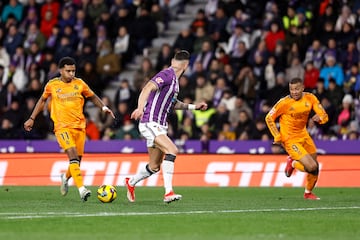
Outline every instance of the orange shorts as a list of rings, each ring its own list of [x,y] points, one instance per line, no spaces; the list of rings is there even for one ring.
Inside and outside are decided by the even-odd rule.
[[[284,143],[284,147],[286,151],[291,158],[295,160],[299,160],[308,154],[312,154],[316,153],[316,146],[311,137],[309,136],[307,137],[298,139],[293,139],[288,141]]]
[[[65,151],[70,148],[75,147],[79,156],[82,156],[84,152],[84,147],[86,138],[86,134],[85,129],[79,129],[64,128],[57,130],[55,133],[56,138],[61,148],[65,150]]]

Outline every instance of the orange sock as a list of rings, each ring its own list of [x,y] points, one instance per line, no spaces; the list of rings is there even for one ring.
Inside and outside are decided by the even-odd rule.
[[[318,175],[315,175],[308,173],[306,177],[307,179],[306,186],[306,190],[311,191],[312,191],[316,184],[318,179]]]
[[[81,172],[79,163],[72,162],[74,163],[70,163],[69,167],[71,175],[77,188],[79,188],[83,186],[83,180]]]
[[[293,165],[294,168],[300,171],[305,172],[305,169],[303,164],[299,161],[294,160]]]

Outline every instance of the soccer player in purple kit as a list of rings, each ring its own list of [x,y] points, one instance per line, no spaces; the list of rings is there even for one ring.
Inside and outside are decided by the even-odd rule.
[[[137,108],[131,113],[131,119],[140,120],[139,127],[139,131],[146,140],[147,147],[149,155],[149,162],[146,167],[130,178],[125,178],[125,184],[127,188],[127,197],[130,202],[135,202],[135,185],[140,181],[145,179],[159,171],[162,164],[163,177],[165,190],[164,201],[166,203],[182,199],[181,195],[174,193],[172,185],[172,181],[174,169],[174,164],[178,150],[176,146],[167,135],[167,119],[168,113],[174,109],[206,110],[208,105],[204,102],[193,104],[187,104],[178,100],[177,97],[179,90],[179,84],[178,80],[188,67],[190,55],[188,51],[182,50],[176,53],[171,62],[171,66],[162,70],[158,73],[150,80],[146,84],[139,95]]]

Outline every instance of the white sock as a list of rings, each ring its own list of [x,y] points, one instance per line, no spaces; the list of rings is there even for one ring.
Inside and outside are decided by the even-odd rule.
[[[84,186],[82,186],[78,188],[80,195],[86,188]]]
[[[306,189],[305,188],[305,193],[311,193],[311,191]]]
[[[142,180],[147,178],[153,174],[148,171],[146,166],[145,165],[144,169],[140,170],[137,174],[130,178],[129,183],[130,186],[134,186],[139,182]]]
[[[163,180],[164,180],[165,194],[166,194],[172,191],[173,189],[172,185],[172,181],[174,170],[174,162],[170,161],[168,161],[164,160],[162,164]]]

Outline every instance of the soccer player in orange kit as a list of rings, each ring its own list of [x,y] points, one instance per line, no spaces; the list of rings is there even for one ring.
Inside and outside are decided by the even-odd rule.
[[[304,87],[302,79],[298,78],[294,78],[289,83],[289,87],[290,95],[282,98],[276,103],[266,116],[266,123],[274,138],[274,144],[281,144],[289,155],[287,159],[287,164],[285,170],[286,177],[290,177],[294,169],[295,168],[303,172],[307,172],[307,178],[304,196],[304,199],[318,200],[321,199],[312,193],[318,179],[319,169],[317,158],[316,147],[306,128],[309,116],[312,110],[316,113],[312,118],[313,121],[323,124],[328,121],[328,116],[326,112],[315,95],[304,91]],[[277,117],[279,118],[280,130],[278,128],[276,124]]]
[[[80,168],[80,163],[84,150],[86,135],[85,130],[86,122],[83,110],[85,99],[89,99],[98,107],[115,118],[114,114],[88,86],[82,79],[75,77],[76,65],[75,60],[69,57],[65,57],[60,60],[58,65],[60,73],[60,77],[52,78],[46,85],[43,93],[34,108],[32,113],[29,118],[24,124],[24,130],[31,131],[37,115],[44,109],[47,99],[51,98],[50,105],[50,116],[54,123],[54,129],[55,135],[60,147],[64,149],[69,159],[69,166],[67,172],[61,175],[61,183],[60,192],[64,197],[68,192],[68,180],[72,177],[82,200],[86,201],[92,192],[84,186]]]

